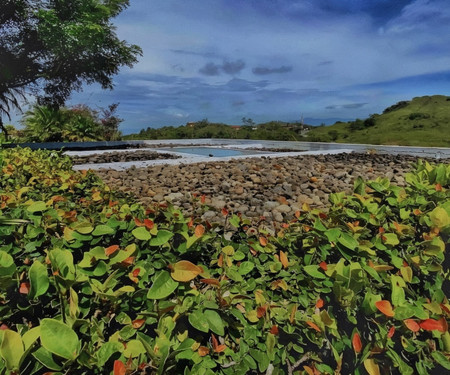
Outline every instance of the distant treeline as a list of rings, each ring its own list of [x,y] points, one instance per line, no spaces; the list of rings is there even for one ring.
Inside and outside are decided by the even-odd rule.
[[[239,139],[267,140],[296,141],[302,140],[312,126],[299,123],[290,123],[278,121],[272,121],[267,123],[255,124],[248,118],[246,125],[238,126],[234,126],[221,123],[214,123],[210,122],[206,119],[196,122],[190,122],[183,126],[174,127],[172,126],[167,126],[159,128],[151,128],[143,129],[138,133],[124,136],[123,139],[128,140],[151,139],[183,139],[206,138]]]

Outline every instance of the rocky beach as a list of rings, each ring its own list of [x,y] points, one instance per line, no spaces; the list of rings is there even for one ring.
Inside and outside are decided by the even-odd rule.
[[[107,184],[116,189],[134,194],[142,202],[147,205],[168,201],[179,207],[188,215],[195,214],[210,222],[222,222],[224,218],[220,211],[225,207],[229,212],[238,213],[257,221],[263,216],[268,224],[275,225],[293,217],[296,211],[301,209],[302,204],[306,203],[313,207],[326,208],[330,193],[352,190],[355,179],[360,176],[366,179],[373,179],[384,176],[401,187],[405,185],[404,175],[411,169],[411,164],[417,161],[417,157],[400,155],[356,153],[342,153],[334,155],[308,155],[293,157],[283,157],[271,159],[262,157],[220,162],[209,162],[193,164],[167,165],[157,165],[145,168],[133,167],[123,171],[101,169],[96,172]],[[206,212],[195,203],[194,197],[205,195],[205,203],[209,208]]]

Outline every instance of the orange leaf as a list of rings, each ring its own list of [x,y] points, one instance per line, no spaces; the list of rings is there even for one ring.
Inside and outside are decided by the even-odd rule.
[[[154,223],[153,221],[149,219],[145,219],[144,222],[145,227],[150,230],[154,227]]]
[[[194,224],[194,220],[193,217],[191,217],[187,225],[189,227],[187,228],[191,228]]]
[[[210,285],[216,286],[220,286],[219,280],[215,279],[201,279],[200,282]]]
[[[323,262],[320,262],[319,266],[322,270],[327,271],[327,263],[325,261],[321,261]]]
[[[303,368],[308,375],[314,375],[314,372],[312,368],[308,366],[303,366]]]
[[[283,266],[283,268],[287,268],[289,265],[289,263],[286,253],[282,251],[280,251],[280,260]]]
[[[322,331],[320,329],[314,322],[310,321],[306,321],[306,325],[307,324],[312,328],[318,332]]]
[[[414,208],[413,213],[415,216],[420,216],[418,215],[422,214],[421,210],[417,209],[415,209]]]
[[[278,326],[274,325],[273,325],[270,330],[270,333],[274,335],[278,335],[279,333],[279,331]]]
[[[223,352],[227,347],[226,345],[222,344],[220,345],[218,345],[214,350],[214,352],[219,353]]]
[[[171,270],[171,275],[174,280],[182,282],[187,282],[193,280],[197,276],[202,273],[203,273],[203,269],[201,267],[197,266],[190,262],[185,260],[183,260],[169,266]]]
[[[19,289],[19,293],[24,294],[28,294],[30,289],[30,283],[28,282],[22,282],[20,285]]]
[[[195,233],[194,233],[197,238],[201,238],[203,235],[205,231],[205,227],[203,225],[199,224],[200,225],[197,225],[195,229]]]
[[[222,252],[219,256],[218,260],[217,262],[218,266],[222,268],[223,266],[223,256]]]
[[[420,330],[420,326],[419,325],[415,320],[411,319],[406,319],[405,321],[404,319],[404,324],[405,324],[407,328],[414,332],[418,332]]]
[[[388,334],[388,338],[392,338],[395,333],[395,326],[393,326],[389,329]]]
[[[433,330],[437,330],[444,333],[448,330],[448,326],[446,321],[444,317],[443,317],[439,320],[431,319],[427,319],[420,322],[420,328],[425,329],[423,330],[428,330],[432,331]]]
[[[378,232],[380,233],[378,234],[382,234],[385,233],[385,229],[383,227],[379,227]]]
[[[138,218],[135,218],[134,221],[136,226],[140,227],[144,225],[143,221],[142,223]]]
[[[130,266],[134,263],[135,257],[129,257],[127,258],[120,263],[122,266],[126,267]]]
[[[145,323],[145,319],[137,319],[132,322],[132,327],[136,329],[140,328]]]
[[[201,203],[204,204],[205,204],[206,199],[206,195],[204,193],[201,197]]]
[[[358,332],[355,332],[352,339],[352,345],[355,352],[356,353],[360,353],[362,349],[362,344],[360,336]]]
[[[260,238],[259,236],[259,241],[261,245],[261,246],[265,247],[267,244],[267,239],[265,237],[261,236]]]
[[[198,353],[200,357],[203,357],[207,355],[208,353],[209,355],[209,348],[202,346],[201,345],[198,349]]]
[[[442,191],[442,185],[438,183],[435,185],[435,190],[439,192]]]
[[[211,337],[211,343],[214,351],[218,346],[219,344],[218,345],[218,341],[214,334],[212,334]]]
[[[264,316],[266,312],[267,309],[266,306],[259,306],[261,307],[257,307],[257,317],[260,318]]]
[[[301,213],[300,211],[296,211],[295,214],[294,214],[297,219],[300,217]]]
[[[324,302],[323,299],[319,298],[318,301],[317,301],[315,306],[320,309],[321,308],[324,306]]]
[[[125,375],[126,373],[126,369],[125,365],[122,361],[116,360],[115,359],[114,364],[113,375]]]
[[[379,311],[380,311],[385,315],[389,317],[393,317],[394,316],[394,312],[392,306],[390,302],[386,300],[383,300],[375,302],[375,305]]]
[[[110,246],[106,248],[105,249],[105,255],[108,256],[109,256],[119,249],[119,245],[113,245],[111,246]]]

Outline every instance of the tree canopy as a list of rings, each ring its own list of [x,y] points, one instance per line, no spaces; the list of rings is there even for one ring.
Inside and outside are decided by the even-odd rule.
[[[118,38],[111,20],[129,5],[129,0],[2,0],[0,7],[0,115],[10,116],[11,109],[20,105],[19,96],[29,89],[37,98],[39,103],[57,106],[63,105],[73,91],[79,91],[84,83],[99,83],[103,89],[113,88],[112,78],[122,66],[132,66],[142,52],[140,48]],[[5,130],[0,117],[0,127]]]

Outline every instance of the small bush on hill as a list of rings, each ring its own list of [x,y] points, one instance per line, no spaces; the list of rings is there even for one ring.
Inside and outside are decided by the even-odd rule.
[[[407,175],[407,188],[392,186],[386,178],[368,182],[358,179],[353,194],[331,194],[329,213],[305,206],[273,236],[262,226],[254,229],[248,219],[222,211],[227,218],[226,228],[213,225],[184,215],[172,206],[145,209],[132,198],[112,191],[91,172],[72,172],[69,159],[53,152],[16,149],[0,151],[0,343],[0,373],[55,374],[255,374],[429,374],[433,369],[443,372],[449,368],[450,336],[447,323],[450,312],[448,297],[448,257],[445,253],[450,233],[450,166],[419,163],[415,172]],[[200,196],[193,204],[203,205]]]

